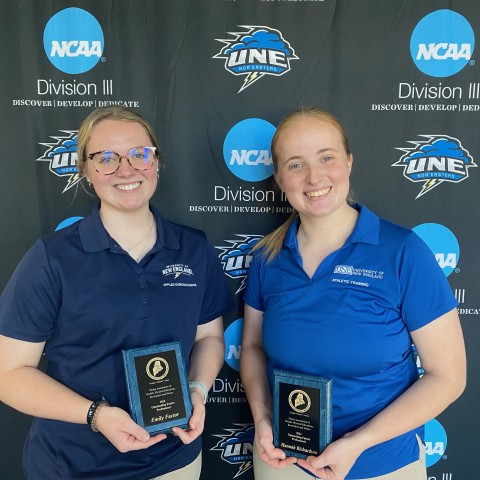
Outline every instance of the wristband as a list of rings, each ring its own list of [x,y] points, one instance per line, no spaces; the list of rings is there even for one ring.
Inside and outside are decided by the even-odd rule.
[[[93,432],[97,432],[99,431],[97,427],[96,426],[96,420],[100,409],[105,406],[110,406],[109,402],[105,400],[100,400],[102,401],[96,401],[91,404],[87,413],[87,423],[91,428]]]
[[[197,388],[203,394],[204,398],[204,404],[206,404],[208,396],[208,390],[206,386],[202,383],[197,381],[191,381],[190,383],[189,381],[189,386],[192,390],[192,388]]]

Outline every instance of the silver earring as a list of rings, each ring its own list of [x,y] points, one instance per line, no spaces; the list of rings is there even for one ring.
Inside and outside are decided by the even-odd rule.
[[[89,178],[86,177],[87,182],[89,187],[91,188],[92,186],[92,184]]]

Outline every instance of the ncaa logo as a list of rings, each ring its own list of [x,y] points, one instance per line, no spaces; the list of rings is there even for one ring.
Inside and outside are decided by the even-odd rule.
[[[48,22],[44,31],[44,48],[49,61],[58,69],[69,74],[79,74],[91,70],[101,58],[104,46],[104,37],[102,29],[95,17],[83,9],[72,7],[63,10],[54,15]]]
[[[273,175],[273,163],[270,148],[271,141],[276,129],[272,124],[264,120],[256,118],[249,118],[234,125],[228,133],[224,141],[223,148],[224,160],[227,166],[234,175],[243,180],[251,182],[263,181]]]
[[[228,327],[224,333],[224,338],[226,351],[225,352],[225,362],[233,369],[238,372],[240,371],[240,362],[241,345],[243,330],[243,318],[239,318],[232,323]]]
[[[447,278],[456,268],[459,258],[459,244],[457,239],[453,233],[446,227],[442,225],[434,223],[427,223],[416,226],[412,229],[427,245],[433,253],[438,263]]]
[[[474,49],[475,38],[472,27],[464,17],[456,12],[447,9],[443,9],[431,13],[423,18],[416,26],[411,36],[410,47],[411,56],[417,67],[424,73],[433,77],[446,77],[454,75],[464,68],[470,60]]]
[[[447,445],[447,436],[444,428],[435,418],[425,424],[425,439],[426,461],[426,466],[429,467],[438,462],[444,455]]]

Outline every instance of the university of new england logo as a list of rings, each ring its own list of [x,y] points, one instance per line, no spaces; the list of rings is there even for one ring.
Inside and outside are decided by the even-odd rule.
[[[468,170],[472,167],[477,167],[468,151],[464,148],[459,140],[447,135],[419,135],[427,140],[409,141],[413,146],[408,148],[397,148],[397,150],[403,151],[404,155],[395,163],[391,166],[399,166],[404,168],[404,176],[412,182],[424,182],[421,190],[415,199],[417,199],[439,185],[444,182],[458,183],[466,179],[469,175]]]
[[[229,39],[215,39],[226,45],[213,58],[225,59],[225,69],[234,75],[246,75],[244,82],[238,93],[244,90],[265,75],[281,76],[290,70],[290,61],[298,59],[293,48],[283,37],[281,31],[264,26],[239,26],[247,30],[242,32],[227,32],[235,38]]]
[[[234,428],[224,429],[227,433],[213,435],[220,438],[217,444],[210,450],[215,451],[220,451],[222,460],[230,464],[239,466],[239,469],[233,478],[236,478],[252,468],[253,464],[253,452],[254,430],[254,426],[250,424],[234,424]]]
[[[241,284],[235,293],[236,295],[245,288],[247,276],[252,258],[251,251],[254,246],[262,237],[261,235],[254,235],[234,234],[241,239],[237,240],[225,240],[230,245],[226,246],[216,246],[216,248],[222,251],[219,257],[222,264],[223,270],[226,275],[233,279],[241,279]]]
[[[48,148],[42,156],[35,160],[40,161],[49,162],[49,170],[57,176],[67,178],[67,183],[62,194],[77,184],[80,180],[77,167],[77,131],[67,130],[61,130],[62,136],[51,136],[56,141],[49,143],[39,143]]]

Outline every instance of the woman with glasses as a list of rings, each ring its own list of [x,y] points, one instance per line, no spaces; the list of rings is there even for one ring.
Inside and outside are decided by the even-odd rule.
[[[22,260],[0,298],[0,400],[20,411],[35,417],[25,445],[23,464],[27,479],[165,479],[178,480],[199,478],[201,465],[201,434],[204,426],[207,392],[222,365],[224,353],[222,315],[232,308],[234,303],[216,253],[203,232],[166,221],[149,202],[156,188],[161,163],[158,146],[151,127],[139,114],[126,108],[114,106],[96,109],[87,116],[78,133],[78,170],[100,199],[90,216],[64,229],[38,240]],[[141,348],[180,340],[187,368],[193,412],[186,428],[174,427],[172,433],[151,435],[129,417],[128,394],[121,351]],[[43,351],[49,360],[46,374],[37,368]],[[156,375],[163,365],[158,361]]]
[[[444,275],[427,246],[411,231],[380,218],[364,206],[353,203],[349,197],[350,179],[353,159],[344,129],[335,117],[313,107],[292,112],[280,123],[272,140],[272,153],[275,179],[294,210],[288,221],[259,242],[251,264],[245,296],[244,326],[241,357],[241,375],[255,424],[254,468],[256,480],[362,479],[367,480],[426,480],[423,424],[442,412],[465,388],[466,365],[464,344],[454,296]],[[332,442],[319,454],[306,441],[320,436],[303,416],[294,416],[295,411],[302,413],[310,405],[304,397],[297,396],[300,408],[288,414],[287,390],[283,389],[278,431],[282,430],[282,441],[274,447],[272,401],[275,369],[326,378],[332,381]],[[416,346],[424,373],[420,379],[411,342]]]

